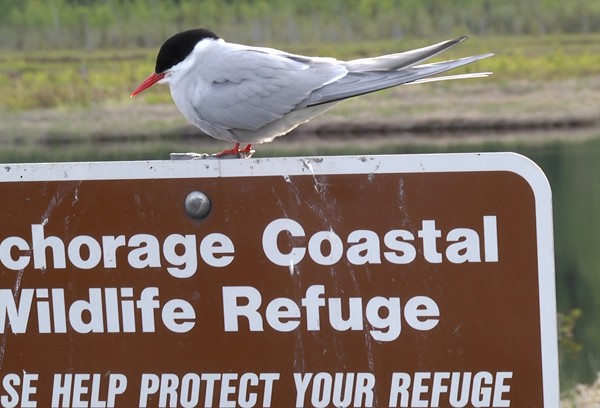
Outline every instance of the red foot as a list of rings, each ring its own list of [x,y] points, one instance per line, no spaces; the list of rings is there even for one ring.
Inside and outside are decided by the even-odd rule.
[[[240,152],[244,155],[250,154],[251,150],[251,144],[247,144],[244,149],[241,150],[239,149],[240,143],[236,143],[232,149],[227,149],[220,152],[216,154],[216,157],[221,157],[227,155],[235,155],[240,156]]]

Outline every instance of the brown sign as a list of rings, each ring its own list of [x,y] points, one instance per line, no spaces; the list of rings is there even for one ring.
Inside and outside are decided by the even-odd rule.
[[[514,154],[391,156],[103,163],[5,165],[0,182],[0,406],[11,407],[559,407],[550,190],[543,175],[531,161]],[[194,195],[210,199],[208,215],[194,213],[189,201]]]

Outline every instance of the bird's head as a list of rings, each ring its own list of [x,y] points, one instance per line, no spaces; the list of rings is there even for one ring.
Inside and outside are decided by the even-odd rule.
[[[171,74],[175,73],[188,58],[198,43],[205,39],[220,39],[217,35],[208,30],[200,28],[181,32],[174,35],[165,41],[161,47],[157,56],[156,62],[155,71],[150,75],[132,92],[131,97],[133,97],[156,83],[163,83],[167,81]]]

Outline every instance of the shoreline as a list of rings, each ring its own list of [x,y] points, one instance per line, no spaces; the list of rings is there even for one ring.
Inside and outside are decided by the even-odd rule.
[[[354,151],[372,151],[418,145],[433,146],[510,142],[538,144],[546,142],[584,140],[600,136],[600,74],[585,77],[550,81],[515,81],[509,82],[480,80],[456,81],[434,85],[403,86],[342,102],[327,112],[300,126],[289,134],[262,145],[255,146],[261,153],[272,154],[294,152],[350,151],[349,147],[354,146]],[[120,157],[131,156],[144,157],[158,151],[203,151],[214,152],[230,147],[231,143],[213,139],[204,135],[184,119],[173,103],[154,104],[128,99],[85,107],[68,107],[22,111],[0,111],[0,145],[10,160],[11,155],[32,157],[32,152],[49,157],[56,147],[74,149],[67,157],[82,157],[81,151],[87,149],[85,157]],[[169,91],[159,87],[159,92]]]
[[[307,142],[318,145],[328,145],[366,143],[423,144],[456,142],[515,141],[536,143],[545,140],[571,140],[588,139],[600,135],[600,117],[582,116],[566,116],[562,117],[542,117],[529,119],[500,117],[494,118],[471,118],[451,117],[426,120],[395,121],[389,119],[360,121],[320,118],[300,126],[291,132],[268,143],[255,145],[264,147],[287,148],[299,147]],[[0,145],[5,146],[23,146],[34,141],[37,146],[63,146],[89,144],[98,145],[110,145],[148,143],[168,143],[203,146],[229,146],[230,142],[213,139],[188,123],[166,123],[157,127],[147,123],[140,128],[133,127],[100,129],[92,125],[86,129],[79,128],[76,121],[71,121],[67,114],[64,122],[57,117],[52,117],[57,113],[48,111],[45,119],[34,121],[41,127],[27,126],[16,132],[0,128]],[[75,126],[60,129],[65,123]],[[39,116],[39,112],[34,112],[32,116]],[[25,117],[32,113],[24,112]],[[573,139],[572,134],[578,135]]]

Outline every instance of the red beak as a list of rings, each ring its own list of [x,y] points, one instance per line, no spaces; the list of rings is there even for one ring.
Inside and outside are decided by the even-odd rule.
[[[129,97],[133,97],[154,84],[164,78],[165,74],[165,73],[153,73],[145,79],[132,93]]]

